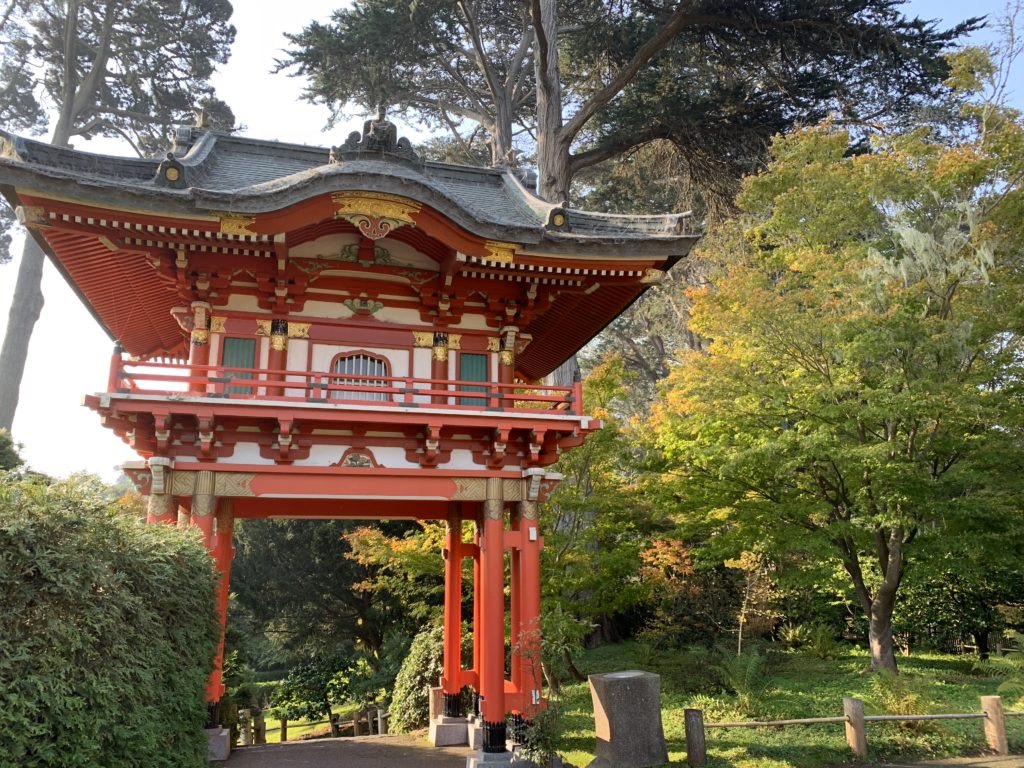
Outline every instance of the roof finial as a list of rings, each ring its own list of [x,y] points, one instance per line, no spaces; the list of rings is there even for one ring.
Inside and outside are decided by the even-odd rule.
[[[420,161],[407,138],[398,138],[396,126],[386,118],[388,104],[381,102],[377,104],[375,117],[364,121],[362,134],[352,131],[345,142],[339,147],[332,147],[330,154],[330,162],[335,163],[339,162],[345,153],[364,151],[393,154],[416,162]]]

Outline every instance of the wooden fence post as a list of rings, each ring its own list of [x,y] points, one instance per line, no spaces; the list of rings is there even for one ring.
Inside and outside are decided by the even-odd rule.
[[[984,730],[988,746],[998,755],[1008,755],[1008,745],[1005,727],[1005,717],[1001,697],[997,696],[980,696],[982,710],[985,715],[984,724]]]
[[[238,716],[240,739],[241,746],[250,746],[253,744],[252,723],[249,709],[242,709],[238,711]]]
[[[288,722],[286,718],[280,718],[280,742],[287,742],[288,732]]]
[[[257,710],[253,716],[254,745],[262,745],[266,744],[266,726],[264,714],[262,710]]]
[[[384,711],[378,707],[377,712],[377,716],[378,734],[383,735],[387,733],[386,722],[384,716]]]
[[[843,698],[843,705],[844,715],[847,719],[845,726],[847,742],[856,757],[863,759],[867,757],[866,727],[863,703],[859,698]]]
[[[703,768],[707,763],[703,712],[699,709],[684,709],[684,720],[685,738],[687,753],[687,764],[693,768]]]

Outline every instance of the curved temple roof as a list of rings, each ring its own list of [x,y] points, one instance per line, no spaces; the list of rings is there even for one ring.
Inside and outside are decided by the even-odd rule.
[[[160,275],[151,254],[163,253],[173,274],[174,249],[187,248],[237,254],[232,258],[281,257],[280,245],[312,237],[322,221],[336,219],[344,199],[364,196],[411,201],[436,217],[433,232],[459,263],[454,269],[467,279],[501,281],[506,284],[559,286],[560,299],[532,317],[523,331],[535,339],[516,362],[525,378],[541,378],[587,342],[692,248],[700,233],[689,214],[630,216],[585,212],[545,202],[527,190],[518,174],[506,168],[479,168],[420,160],[387,120],[371,120],[339,147],[326,148],[280,143],[191,127],[178,128],[173,146],[164,158],[146,159],[103,156],[35,141],[0,130],[0,190],[25,219],[33,234],[109,333],[137,356],[180,353],[186,340],[167,311],[184,297]],[[420,235],[399,234],[410,242],[429,246],[441,270],[445,258]],[[448,303],[444,287],[424,301]],[[110,285],[120,285],[118,301],[111,298]],[[445,278],[451,286],[452,267],[449,259]]]
[[[370,191],[406,196],[431,206],[474,234],[527,244],[640,242],[665,245],[692,242],[699,233],[689,213],[633,216],[584,212],[545,202],[527,190],[518,176],[508,169],[474,167],[418,160],[410,149],[391,151],[342,146],[330,149],[262,140],[187,127],[178,129],[175,146],[165,159],[141,159],[97,155],[28,139],[0,130],[0,183],[18,187],[31,180],[33,190],[61,194],[85,185],[106,189],[106,204],[186,214],[208,211],[254,214],[279,209],[325,192]],[[167,180],[168,168],[175,179]]]

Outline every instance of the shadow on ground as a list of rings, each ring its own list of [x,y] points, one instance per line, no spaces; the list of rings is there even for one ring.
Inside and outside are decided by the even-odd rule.
[[[223,767],[230,768],[334,768],[341,766],[348,768],[458,768],[464,768],[469,750],[465,748],[434,748],[420,735],[388,735],[364,737],[319,739],[236,749]]]

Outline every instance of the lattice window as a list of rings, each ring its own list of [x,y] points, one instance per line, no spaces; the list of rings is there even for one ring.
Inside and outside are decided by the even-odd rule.
[[[331,380],[332,384],[358,388],[379,387],[383,388],[390,385],[385,379],[390,375],[388,362],[384,359],[361,352],[336,356],[332,363],[331,373],[343,375]],[[389,393],[385,392],[343,390],[332,392],[332,396],[337,399],[368,401],[384,401],[389,399]]]

